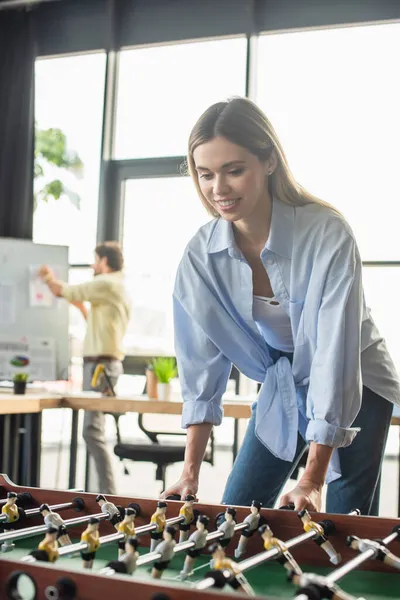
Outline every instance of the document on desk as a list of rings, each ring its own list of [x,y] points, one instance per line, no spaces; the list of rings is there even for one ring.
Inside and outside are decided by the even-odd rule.
[[[13,325],[16,321],[16,286],[12,283],[0,282],[0,327],[4,325]]]
[[[55,343],[54,339],[49,338],[27,337],[21,337],[6,335],[0,335],[0,379],[12,379],[15,373],[23,372],[29,374],[29,380],[52,381],[56,380],[56,358]]]

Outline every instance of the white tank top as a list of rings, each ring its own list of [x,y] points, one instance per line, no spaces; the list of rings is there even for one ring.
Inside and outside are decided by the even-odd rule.
[[[253,295],[253,318],[261,334],[264,338],[268,345],[278,350],[286,352],[294,352],[294,347],[290,318],[284,311],[280,305],[274,298],[268,298],[261,296]]]

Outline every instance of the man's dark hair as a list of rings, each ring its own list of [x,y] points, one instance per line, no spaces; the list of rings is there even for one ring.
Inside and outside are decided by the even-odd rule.
[[[118,271],[122,270],[124,264],[124,260],[122,251],[121,247],[119,243],[115,241],[106,241],[96,246],[95,251],[99,258],[103,258],[106,257],[108,266],[112,271]]]

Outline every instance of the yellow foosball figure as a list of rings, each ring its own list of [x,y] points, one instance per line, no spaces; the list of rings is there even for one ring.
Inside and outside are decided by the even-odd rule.
[[[212,555],[212,560],[213,570],[223,572],[227,584],[234,589],[245,593],[246,595],[255,596],[254,591],[241,571],[239,564],[227,557],[226,557],[224,548],[219,544],[217,543],[207,548]],[[213,573],[205,575],[206,578]]]
[[[136,510],[132,508],[128,507],[125,512],[125,516],[122,522],[118,523],[116,527],[119,533],[124,534],[124,538],[120,541],[118,543],[119,552],[118,555],[120,558],[125,552],[125,545],[128,538],[136,538],[135,525]]]
[[[57,537],[58,533],[58,529],[52,526],[48,527],[46,532],[45,537],[39,544],[37,550],[33,551],[29,554],[39,561],[48,562],[54,563],[59,557]]]
[[[312,520],[311,516],[308,511],[305,509],[297,513],[302,522],[303,526],[305,532],[313,531],[317,534],[314,540],[329,556],[330,560],[334,565],[338,565],[341,561],[341,555],[336,551],[331,543],[327,538],[324,530],[321,524],[317,523]]]
[[[183,516],[185,520],[179,524],[180,533],[179,542],[180,543],[187,541],[189,534],[189,530],[191,525],[195,519],[195,515],[193,507],[195,501],[195,497],[189,494],[185,497],[185,501],[179,512],[179,516]]]
[[[163,536],[163,532],[166,526],[166,515],[167,503],[163,501],[159,501],[157,504],[157,508],[155,513],[151,516],[150,523],[156,525],[156,530],[151,531],[150,537],[151,535],[150,553],[156,550],[157,546],[161,541]]]
[[[99,535],[99,527],[100,523],[99,519],[95,517],[91,517],[88,522],[88,525],[81,535],[81,542],[88,544],[88,549],[81,553],[82,563],[84,568],[92,568],[95,555],[100,546]]]
[[[8,492],[7,497],[6,503],[2,506],[1,513],[7,520],[2,522],[2,528],[7,531],[13,529],[13,524],[19,520],[20,516],[19,508],[16,504],[17,499],[18,495],[14,492]],[[1,551],[6,552],[11,551],[15,546],[14,542],[9,541],[5,541],[1,546]]]
[[[302,570],[288,549],[284,542],[274,536],[271,528],[267,525],[263,525],[258,529],[264,543],[264,549],[268,551],[274,548],[280,551],[280,556],[276,560],[285,567],[291,577],[293,573],[302,574]]]

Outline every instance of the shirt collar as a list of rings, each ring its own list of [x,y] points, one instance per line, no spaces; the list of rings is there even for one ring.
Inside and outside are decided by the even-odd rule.
[[[274,198],[272,205],[272,213],[270,233],[265,248],[278,255],[290,259],[292,254],[293,236],[295,213],[295,207],[280,201]],[[207,253],[212,254],[231,248],[235,249],[237,248],[231,223],[221,218],[218,218],[207,245]]]

